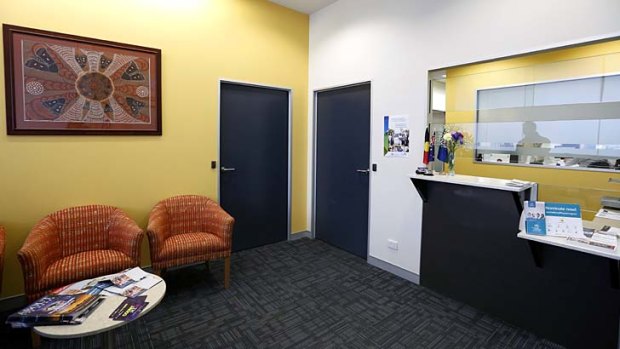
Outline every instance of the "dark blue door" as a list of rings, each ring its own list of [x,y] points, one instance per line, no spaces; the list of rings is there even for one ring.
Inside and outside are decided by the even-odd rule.
[[[317,93],[316,106],[316,174],[315,219],[315,237],[363,258],[367,258],[368,242],[369,170],[370,142],[370,84],[366,83]]]
[[[222,82],[221,86],[220,117],[220,205],[236,219],[233,235],[233,250],[237,251],[286,240],[288,236],[288,180],[289,152],[289,91],[275,89]]]

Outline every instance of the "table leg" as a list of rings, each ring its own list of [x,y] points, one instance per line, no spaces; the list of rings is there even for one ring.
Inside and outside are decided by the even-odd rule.
[[[115,339],[114,330],[111,330],[104,333],[103,336],[102,341],[103,339],[102,347],[108,349],[114,349],[115,347]]]

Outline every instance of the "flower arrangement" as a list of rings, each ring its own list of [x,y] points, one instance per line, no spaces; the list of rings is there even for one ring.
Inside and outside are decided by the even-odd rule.
[[[444,134],[442,137],[442,142],[439,150],[439,154],[438,158],[442,161],[447,162],[448,166],[448,171],[449,175],[454,175],[455,160],[455,156],[456,150],[466,144],[466,134],[459,130],[452,130],[446,129]],[[443,146],[443,150],[441,149]]]
[[[455,152],[458,148],[460,146],[464,145],[464,137],[465,139],[463,132],[459,131],[453,131],[451,132],[446,132],[443,136],[443,141],[444,141],[449,153],[455,153]]]

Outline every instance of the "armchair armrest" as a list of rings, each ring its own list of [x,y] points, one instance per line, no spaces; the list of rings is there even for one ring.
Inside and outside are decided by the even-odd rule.
[[[147,235],[149,240],[151,259],[152,261],[156,261],[159,254],[163,246],[164,241],[168,238],[169,234],[168,221],[169,217],[165,205],[161,201],[150,212],[147,230]]]
[[[212,201],[207,204],[208,210],[208,221],[207,225],[208,233],[211,233],[217,236],[225,242],[228,250],[232,249],[232,234],[235,220],[220,206],[216,202]]]
[[[25,241],[21,249],[18,251],[17,256],[23,270],[25,287],[25,292],[27,295],[39,292],[38,283],[49,266],[54,262],[60,259],[62,255],[60,247],[59,236],[55,222],[48,216],[36,224],[31,231]]]
[[[6,237],[6,232],[4,227],[2,226],[0,226],[0,254],[4,253]]]
[[[108,228],[109,240],[109,247],[114,250],[122,252],[131,258],[136,266],[140,264],[140,255],[141,243],[144,236],[144,232],[126,213],[119,209],[116,209],[110,218],[110,224]]]

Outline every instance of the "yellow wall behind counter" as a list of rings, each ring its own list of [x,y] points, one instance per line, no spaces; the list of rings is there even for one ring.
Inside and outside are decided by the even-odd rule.
[[[197,193],[213,197],[217,196],[217,172],[210,169],[210,161],[218,158],[218,80],[222,78],[292,88],[293,123],[292,232],[306,230],[307,116],[308,54],[309,21],[308,16],[262,0],[111,0],[105,2],[65,0],[22,0],[0,2],[0,22],[10,24],[162,49],[162,74],[163,136],[6,136],[4,83],[0,85],[0,224],[6,227],[8,236],[2,297],[23,293],[23,281],[16,255],[31,227],[46,214],[69,206],[97,203],[119,206],[145,228],[150,209],[159,200],[175,194]],[[149,264],[146,240],[143,246],[143,263]],[[0,69],[0,79],[4,78],[4,69]]]
[[[473,134],[476,120],[476,90],[486,88],[545,81],[614,73],[620,73],[620,40],[564,49],[454,68],[447,70],[446,89],[446,124],[455,124]],[[582,205],[584,219],[591,219],[600,206],[600,197],[604,195],[620,196],[620,185],[607,182],[609,178],[620,178],[619,173],[547,168],[538,168],[477,163],[473,162],[473,150],[463,149],[457,153],[456,173],[462,174],[510,179],[514,178],[539,182],[539,199],[545,201],[572,202]]]

